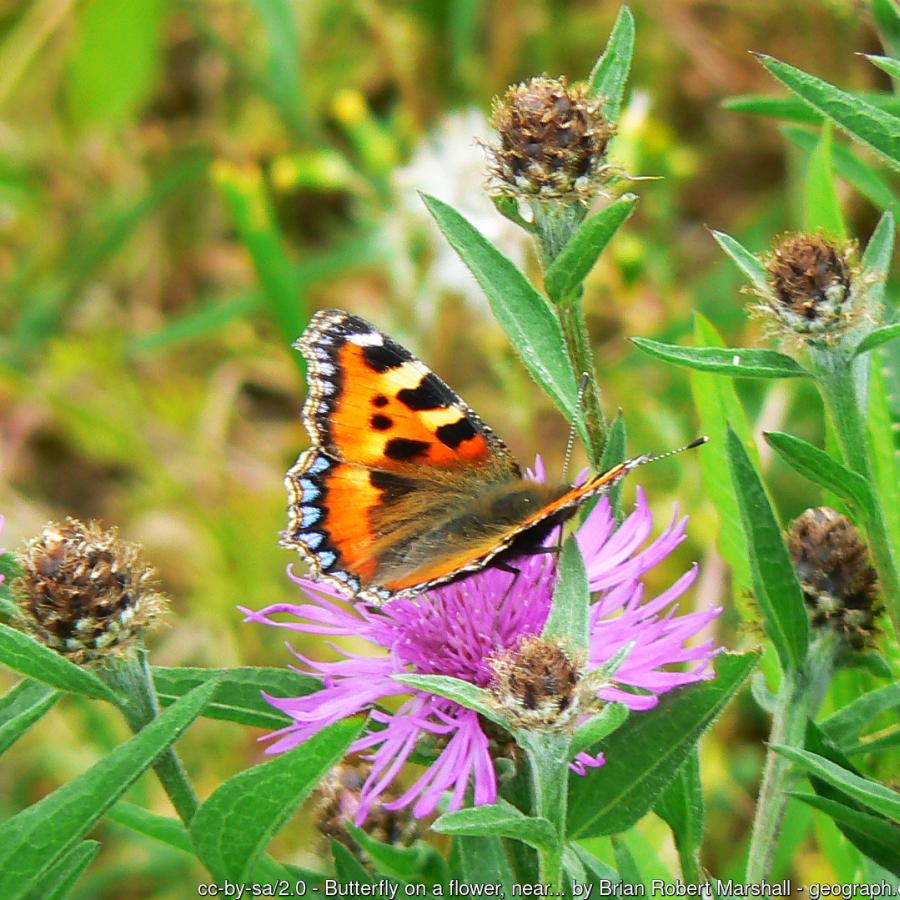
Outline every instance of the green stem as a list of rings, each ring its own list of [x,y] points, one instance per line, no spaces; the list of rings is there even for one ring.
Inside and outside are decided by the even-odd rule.
[[[97,672],[123,699],[120,709],[133,732],[137,733],[159,715],[160,711],[157,697],[145,650],[140,648],[135,656],[112,660],[102,669]],[[185,825],[189,825],[199,806],[199,801],[182,763],[172,747],[168,747],[157,759],[154,768],[177,813]]]
[[[706,880],[703,872],[698,849],[692,846],[688,847],[682,846],[680,842],[676,839],[676,847],[678,854],[682,877],[682,881],[686,884],[698,884]]]
[[[565,842],[567,805],[569,749],[571,744],[570,736],[561,732],[526,732],[517,736],[517,741],[525,750],[528,756],[533,798],[533,815],[548,819],[553,825],[556,839],[554,845],[539,851],[539,880],[541,884],[548,885],[550,890],[562,894],[564,882],[563,857]]]
[[[607,421],[603,411],[600,388],[597,380],[580,295],[558,303],[557,310],[568,354],[577,378],[586,373],[588,377],[582,400],[582,413],[590,445],[587,449],[594,467],[598,467],[607,441]]]
[[[865,521],[869,545],[891,619],[896,631],[900,634],[900,577],[880,496],[874,488],[873,470],[870,462],[868,434],[855,385],[850,360],[841,351],[824,348],[811,348],[811,359],[815,367],[817,383],[831,417],[846,463],[873,487],[871,508],[858,510]]]
[[[805,664],[799,671],[784,673],[773,718],[769,743],[801,748],[804,744],[807,721],[814,716],[830,683],[834,665],[833,635],[825,634],[817,639],[810,647]],[[745,879],[746,883],[761,883],[769,877],[788,798],[787,792],[795,778],[793,763],[769,748],[767,754],[752,832]]]

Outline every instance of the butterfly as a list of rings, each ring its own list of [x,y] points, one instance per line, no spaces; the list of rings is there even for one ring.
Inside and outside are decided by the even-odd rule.
[[[410,597],[493,565],[513,571],[508,561],[518,556],[547,551],[543,545],[550,532],[589,499],[603,492],[631,469],[651,459],[647,455],[623,462],[578,484],[549,484],[528,479],[504,443],[460,397],[409,351],[363,319],[338,309],[318,311],[295,345],[308,362],[308,396],[301,414],[312,443],[286,475],[289,523],[280,543],[301,553],[315,578],[360,601],[377,606],[397,598]]]

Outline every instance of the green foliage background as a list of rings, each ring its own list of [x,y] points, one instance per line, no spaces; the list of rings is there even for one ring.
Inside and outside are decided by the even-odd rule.
[[[412,186],[397,174],[452,111],[484,110],[507,84],[540,72],[585,77],[612,27],[618,2],[449,2],[133,0],[0,2],[0,502],[7,548],[63,515],[101,518],[144,546],[173,602],[166,626],[150,640],[154,664],[173,666],[285,665],[291,660],[278,635],[242,623],[237,604],[255,607],[297,597],[283,571],[293,557],[276,546],[284,520],[283,474],[307,440],[297,415],[304,390],[298,355],[288,348],[315,307],[337,305],[363,314],[413,348],[463,395],[527,462],[540,451],[553,472],[561,465],[567,430],[549,400],[536,389],[486,310],[433,277],[439,254],[411,188],[451,199],[479,193],[483,176],[471,170],[450,185],[455,158],[472,147],[434,140],[438,177]],[[851,233],[866,240],[898,185],[854,169],[854,160],[877,160],[840,139],[833,148],[837,195],[810,188],[820,163],[815,116],[795,103],[779,102],[764,119],[725,98],[753,93],[787,97],[747,50],[763,51],[852,91],[888,93],[891,78],[853,53],[883,53],[868,8],[852,2],[643,2],[633,3],[639,39],[614,157],[632,174],[663,176],[640,184],[641,204],[588,279],[585,300],[608,412],[625,409],[632,451],[665,449],[695,437],[698,426],[688,373],[635,351],[627,336],[686,343],[700,311],[737,347],[763,342],[758,326],[748,320],[737,272],[707,230],[723,230],[758,252],[776,235],[841,208]],[[0,775],[0,818],[6,818],[80,773],[127,736],[119,717],[84,698],[69,695],[5,756]],[[763,752],[767,717],[743,696],[702,745],[708,829],[704,861],[723,878],[740,872]],[[660,522],[676,501],[691,517],[688,539],[655,577],[666,584],[696,558],[703,565],[693,603],[726,605],[719,638],[730,647],[753,644],[759,636],[738,626],[733,600],[746,607],[715,547],[717,520],[694,456],[660,463],[639,473]],[[105,821],[97,830],[101,851],[73,897],[185,897],[206,876],[191,857]],[[779,871],[805,881],[850,880],[855,854],[827,817],[799,804],[790,806]],[[178,746],[202,795],[261,758],[260,730],[202,719]],[[817,395],[799,380],[738,383],[755,432],[785,430],[823,444]],[[784,520],[817,503],[818,494],[762,445],[762,467]],[[312,869],[323,865],[308,805],[275,840],[274,856]],[[646,875],[676,858],[663,822],[651,815],[625,841]],[[830,703],[842,706],[870,683],[857,669],[839,676]],[[128,797],[166,814],[167,802],[153,779],[145,776]],[[884,355],[888,391],[899,397],[895,348]],[[594,840],[593,850],[613,860],[609,841]],[[0,671],[0,692],[16,680]]]

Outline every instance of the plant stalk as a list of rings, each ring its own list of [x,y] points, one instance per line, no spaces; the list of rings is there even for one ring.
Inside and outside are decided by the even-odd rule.
[[[829,685],[834,667],[834,636],[824,633],[811,644],[805,663],[799,671],[784,673],[776,701],[776,707],[773,717],[769,743],[800,748],[804,746],[807,723],[815,714]],[[796,777],[793,771],[793,763],[770,748],[767,754],[753,825],[745,878],[745,884],[761,883],[769,878],[788,799],[787,793]]]
[[[866,479],[870,486],[874,486],[867,431],[854,381],[849,359],[839,351],[822,348],[811,348],[811,358],[815,366],[817,384],[833,422],[838,439],[848,466]],[[858,510],[864,518],[869,546],[885,599],[887,609],[896,632],[900,634],[900,579],[896,557],[890,540],[885,513],[877,490],[872,489],[872,508]]]
[[[136,734],[161,714],[158,701],[145,650],[141,647],[134,656],[111,660],[105,667],[96,673],[122,697],[119,707],[132,731]],[[199,806],[199,801],[182,763],[172,746],[165,749],[154,764],[154,768],[179,817],[185,825],[189,825]]]

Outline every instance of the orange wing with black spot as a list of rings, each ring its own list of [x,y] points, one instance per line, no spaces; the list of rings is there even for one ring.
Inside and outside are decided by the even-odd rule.
[[[296,345],[308,362],[309,390],[302,417],[313,443],[286,475],[290,522],[281,542],[305,555],[313,574],[372,602],[384,602],[396,593],[373,582],[381,548],[412,536],[419,518],[457,493],[476,492],[479,484],[520,479],[520,467],[503,443],[445,383],[407,350],[362,319],[339,310],[325,310],[316,314]]]

